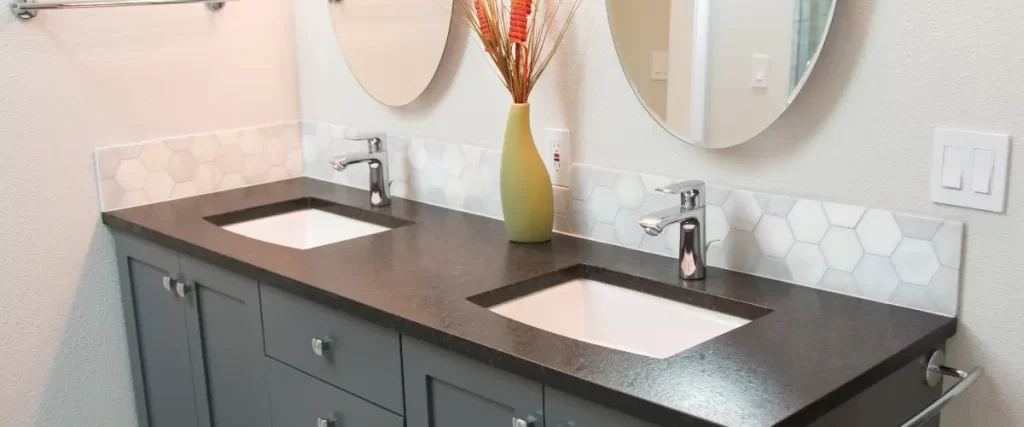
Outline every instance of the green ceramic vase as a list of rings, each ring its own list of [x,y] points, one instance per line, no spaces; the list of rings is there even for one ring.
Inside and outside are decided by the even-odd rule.
[[[551,240],[554,216],[552,184],[543,160],[537,149],[532,135],[530,119],[530,104],[512,104],[510,110],[503,145],[500,182],[502,203],[505,225],[509,239],[513,242],[522,243],[538,243]]]

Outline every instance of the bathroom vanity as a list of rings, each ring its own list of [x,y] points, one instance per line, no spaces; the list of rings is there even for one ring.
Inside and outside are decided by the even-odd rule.
[[[115,233],[140,426],[168,427],[364,427],[504,427],[759,426],[782,425],[898,426],[941,395],[941,388],[924,382],[926,358],[956,332],[955,319],[712,268],[704,281],[680,281],[676,260],[562,235],[540,246],[508,244],[500,221],[401,199],[384,208],[372,208],[366,191],[301,178],[104,213],[103,220]],[[265,242],[225,229],[235,224],[313,208],[368,226],[359,237],[328,244]],[[578,310],[597,313],[575,331],[554,331],[559,320],[585,322]],[[668,305],[662,317],[641,315],[649,298]],[[556,298],[532,298],[563,283],[577,283]],[[289,227],[318,235],[309,219]],[[503,310],[512,301],[528,302],[517,315]],[[615,312],[616,299],[627,315]],[[692,342],[676,341],[696,333]]]

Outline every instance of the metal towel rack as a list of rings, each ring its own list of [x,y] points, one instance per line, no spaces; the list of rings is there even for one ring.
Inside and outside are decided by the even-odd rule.
[[[237,0],[107,0],[64,2],[37,2],[33,0],[10,0],[9,6],[12,13],[22,20],[28,20],[37,16],[39,10],[78,9],[136,6],[187,4],[206,4],[207,8],[213,11],[223,9],[225,2]]]
[[[902,427],[920,427],[937,415],[951,402],[962,394],[985,374],[982,367],[974,367],[970,372],[966,372],[945,366],[945,353],[941,350],[936,350],[930,358],[925,373],[925,381],[931,387],[938,386],[944,375],[962,379],[919,413],[902,425]]]

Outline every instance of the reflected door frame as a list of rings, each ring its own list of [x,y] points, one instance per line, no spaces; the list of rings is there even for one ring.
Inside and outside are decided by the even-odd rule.
[[[670,128],[679,129],[684,122],[688,131],[683,139],[694,145],[704,145],[706,128],[707,86],[709,61],[710,31],[710,0],[692,0],[692,11],[681,11],[675,8],[682,2],[672,1],[673,8],[670,12],[671,20],[684,19],[692,13],[692,35],[689,61],[671,57],[685,51],[685,49],[672,49],[670,44],[670,64],[689,63],[689,71],[689,106],[681,112],[679,108],[673,108],[671,104],[671,91],[684,89],[673,83],[673,73],[677,82],[681,76],[670,69],[669,89],[670,93],[666,120]],[[672,29],[680,26],[671,25]]]

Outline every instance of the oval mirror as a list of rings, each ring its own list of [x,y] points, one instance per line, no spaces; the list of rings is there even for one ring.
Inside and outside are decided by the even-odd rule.
[[[365,91],[380,103],[390,106],[401,106],[411,103],[427,88],[439,65],[447,42],[451,21],[453,0],[330,0],[329,6],[335,32],[345,59],[351,71]]]
[[[796,97],[811,72],[823,46],[835,11],[835,0],[607,0],[607,10],[613,39],[623,69],[638,98],[655,119],[670,132],[688,143],[707,148],[725,148],[746,142],[763,131],[782,114]]]

